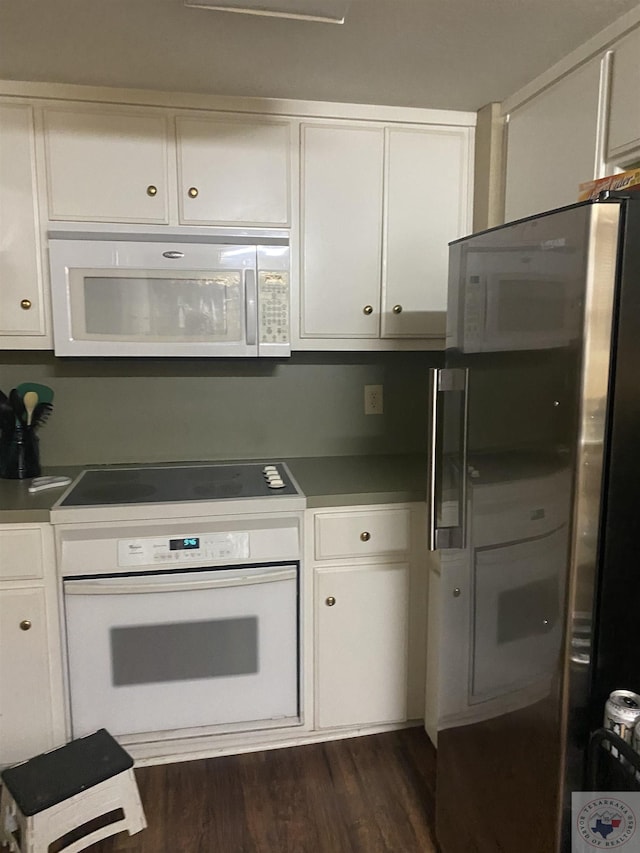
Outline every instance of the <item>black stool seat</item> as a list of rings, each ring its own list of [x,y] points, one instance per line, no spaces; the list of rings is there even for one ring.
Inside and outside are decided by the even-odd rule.
[[[73,741],[53,751],[39,755],[21,764],[3,771],[0,775],[24,816],[32,816],[112,777],[133,767],[133,759],[104,728],[93,734]]]

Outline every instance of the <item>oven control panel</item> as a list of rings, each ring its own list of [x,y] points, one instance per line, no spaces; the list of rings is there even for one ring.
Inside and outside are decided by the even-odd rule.
[[[248,559],[250,555],[249,540],[249,532],[241,531],[165,537],[126,539],[118,540],[118,566],[123,568],[155,565],[167,567],[173,564],[240,559]]]

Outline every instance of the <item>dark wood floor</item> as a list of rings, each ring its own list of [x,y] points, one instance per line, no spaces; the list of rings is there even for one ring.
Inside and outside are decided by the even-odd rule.
[[[309,853],[435,853],[434,812],[435,752],[421,727],[383,734],[263,752],[145,768],[135,771],[149,826],[145,831],[130,837],[124,832],[91,847],[93,853]]]

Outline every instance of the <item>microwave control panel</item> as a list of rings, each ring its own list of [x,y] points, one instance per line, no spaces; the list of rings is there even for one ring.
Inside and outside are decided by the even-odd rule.
[[[122,568],[159,565],[166,567],[187,562],[201,562],[249,558],[249,532],[243,531],[178,536],[129,539],[118,540],[118,566]]]
[[[259,340],[261,344],[288,344],[290,339],[290,305],[289,280],[287,272],[274,272],[260,271],[258,279],[259,331]]]

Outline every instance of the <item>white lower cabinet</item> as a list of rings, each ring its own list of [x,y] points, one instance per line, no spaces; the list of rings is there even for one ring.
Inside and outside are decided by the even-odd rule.
[[[317,726],[322,729],[336,727],[403,721],[407,719],[407,613],[409,590],[409,564],[393,565],[370,565],[318,570],[316,579],[317,621],[316,678]]]
[[[355,729],[398,723],[422,718],[424,694],[427,574],[424,567],[423,504],[390,504],[309,511],[307,552],[311,560],[314,579],[314,714],[316,730]]]
[[[10,765],[52,748],[65,740],[61,659],[58,623],[53,538],[50,525],[18,525],[3,525],[0,529],[0,557],[2,561],[0,588],[0,766]]]

